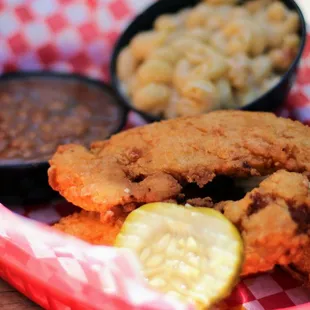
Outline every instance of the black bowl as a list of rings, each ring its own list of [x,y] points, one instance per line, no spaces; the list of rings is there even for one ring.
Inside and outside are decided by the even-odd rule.
[[[45,202],[56,197],[57,193],[52,190],[48,184],[47,171],[49,166],[47,160],[37,160],[29,162],[18,159],[11,163],[5,160],[0,160],[0,202],[9,205],[33,204]],[[120,99],[110,87],[104,83],[75,74],[67,74],[41,71],[39,72],[18,72],[5,74],[0,77],[0,83],[17,80],[33,78],[48,79],[60,79],[64,81],[74,81],[95,87],[102,91],[103,97],[108,95],[111,103],[116,106],[120,114],[119,119],[109,134],[106,138],[120,131],[125,125],[127,119],[128,109],[122,104]]]
[[[152,5],[134,19],[120,37],[117,42],[114,49],[110,65],[110,73],[113,87],[121,98],[124,105],[138,113],[148,121],[157,121],[163,119],[136,109],[131,103],[129,98],[122,92],[116,69],[117,59],[122,49],[129,44],[133,37],[138,33],[143,31],[152,29],[155,19],[161,15],[167,13],[174,13],[182,9],[195,6],[201,0],[160,0]],[[306,23],[302,12],[294,0],[281,0],[289,8],[298,13],[300,20],[300,28],[299,33],[301,40],[299,51],[295,59],[288,70],[282,76],[278,83],[264,94],[252,102],[242,107],[241,110],[260,111],[275,111],[285,100],[295,81],[298,65],[301,59],[305,45],[307,36]]]

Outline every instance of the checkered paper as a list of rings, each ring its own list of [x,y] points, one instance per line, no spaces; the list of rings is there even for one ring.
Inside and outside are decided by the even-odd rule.
[[[12,283],[15,287],[27,296],[37,302],[46,309],[71,309],[78,310],[86,309],[103,310],[134,309],[156,310],[164,309],[171,310],[175,309],[190,310],[191,306],[182,305],[177,301],[150,290],[146,287],[136,259],[129,250],[104,247],[93,247],[83,242],[65,235],[61,235],[47,226],[27,220],[12,213],[0,204],[0,276]]]
[[[304,288],[302,288],[299,282],[293,279],[285,272],[278,268],[274,272],[244,279],[236,288],[230,297],[225,302],[224,310],[267,310],[291,307],[298,305],[303,305],[310,302],[310,291]],[[59,201],[54,201],[49,205],[33,207],[25,209],[20,207],[13,208],[14,212],[32,219],[43,222],[47,224],[52,224],[58,221],[63,216],[67,215],[75,210],[73,206],[61,200]],[[0,231],[0,245],[1,243],[1,229]]]
[[[33,69],[49,69],[61,71],[83,73],[95,78],[108,79],[108,67],[110,55],[114,43],[120,31],[137,11],[142,9],[151,1],[141,0],[106,0],[102,1],[90,0],[21,0],[0,0],[0,71],[12,71],[18,69],[28,70]]]
[[[60,236],[43,225],[21,219],[0,206],[0,275],[29,297],[47,309],[162,309],[191,309],[166,298],[146,288],[141,280],[135,259],[128,254],[120,253],[114,249],[93,247],[69,237]],[[48,69],[57,71],[82,73],[91,77],[109,81],[108,66],[113,45],[120,32],[135,14],[155,0],[0,0],[0,73],[18,70]],[[225,303],[229,309],[269,310],[303,305],[301,309],[309,309],[310,292],[278,268],[275,272],[243,280]],[[296,83],[287,102],[280,111],[280,115],[297,119],[310,125],[310,42],[306,48]],[[62,201],[27,209],[20,206],[15,208],[15,212],[33,219],[50,224],[74,208]],[[132,127],[141,124],[141,119],[131,113],[128,126]]]

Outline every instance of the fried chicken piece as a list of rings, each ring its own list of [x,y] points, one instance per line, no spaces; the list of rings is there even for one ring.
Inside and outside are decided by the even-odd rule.
[[[310,231],[310,199],[309,182],[306,176],[281,170],[275,173],[263,181],[258,188],[251,191],[242,199],[238,201],[222,202],[215,208],[221,210],[225,216],[237,226],[242,235],[245,245],[245,260],[242,273],[243,275],[271,270],[276,264],[283,265],[288,265],[299,259],[309,239]]]
[[[53,227],[60,231],[76,237],[92,244],[97,245],[101,245],[112,246],[114,243],[116,237],[119,232],[126,217],[127,214],[119,215],[118,219],[109,220],[104,222],[100,221],[100,214],[95,212],[89,212],[84,211],[62,218],[59,223],[55,224]]]
[[[189,199],[185,202],[188,204],[198,207],[205,207],[212,208],[214,205],[211,198],[210,197],[206,197],[204,198],[197,198]]]
[[[302,253],[299,259],[298,259],[292,264],[284,268],[293,276],[293,277],[300,281],[304,283],[304,285],[310,288],[310,242]]]
[[[310,245],[310,236],[310,200],[309,181],[305,175],[280,170],[266,179],[255,189],[250,192],[242,199],[235,202],[231,201],[218,203],[215,209],[220,209],[228,219],[234,223],[240,231],[245,245],[245,260],[243,265],[242,276],[270,270],[277,264],[286,266],[292,264],[289,271],[294,271],[294,275],[310,282]],[[116,217],[100,219],[100,213],[83,211],[63,219],[54,227],[64,232],[75,236],[85,241],[95,244],[112,245],[128,213],[119,213]]]
[[[94,143],[90,151],[79,145],[70,145],[60,146],[50,161],[50,168],[48,172],[50,185],[69,201],[85,210],[103,212],[115,206],[122,206],[133,203],[141,204],[143,203],[173,199],[179,194],[186,183],[196,183],[201,187],[211,181],[218,174],[239,177],[266,175],[280,169],[297,172],[310,171],[310,128],[288,119],[278,118],[272,114],[240,111],[217,111],[205,115],[169,120],[132,129],[113,136],[110,140]]]

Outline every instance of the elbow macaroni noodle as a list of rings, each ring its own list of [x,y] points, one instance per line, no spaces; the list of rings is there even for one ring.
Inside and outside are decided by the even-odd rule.
[[[163,14],[154,21],[154,29],[137,34],[127,47],[123,49],[118,58],[117,73],[126,93],[131,99],[134,106],[142,111],[167,118],[200,114],[211,110],[236,108],[246,105],[274,86],[281,76],[289,67],[296,56],[300,43],[300,39],[298,35],[299,23],[298,13],[289,10],[280,0],[250,0],[241,5],[237,5],[238,0],[204,0],[194,7],[174,14]]]

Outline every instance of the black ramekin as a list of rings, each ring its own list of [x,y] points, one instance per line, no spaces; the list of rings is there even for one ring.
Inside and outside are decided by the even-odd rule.
[[[27,163],[22,160],[12,163],[0,160],[0,202],[7,205],[18,205],[33,204],[45,202],[56,197],[57,193],[52,190],[48,183],[47,172],[49,165],[45,159]],[[121,102],[121,100],[111,87],[99,81],[75,74],[69,74],[44,71],[36,71],[34,72],[17,72],[5,74],[0,77],[0,83],[10,80],[16,80],[32,78],[59,79],[65,80],[76,80],[83,83],[90,84],[99,88],[104,94],[108,93],[110,97],[114,99],[113,104],[117,105],[120,115],[119,121],[108,135],[110,136],[122,130],[126,123],[128,110]],[[104,139],[109,137],[103,137]]]
[[[116,69],[117,59],[122,49],[127,46],[136,34],[143,31],[152,29],[155,19],[162,14],[170,13],[174,13],[187,7],[192,7],[197,4],[201,0],[159,0],[148,8],[134,19],[132,22],[122,34],[116,44],[113,52],[110,67],[110,71],[112,86],[121,98],[124,105],[138,113],[149,122],[161,120],[162,118],[144,112],[135,108],[130,99],[122,92],[119,80],[117,76]],[[285,100],[295,81],[297,71],[305,45],[307,36],[306,24],[305,19],[301,10],[294,0],[281,0],[285,5],[292,10],[298,13],[300,21],[300,26],[299,33],[301,40],[300,47],[297,55],[290,67],[282,76],[279,82],[264,94],[252,102],[242,107],[241,110],[260,111],[275,111]]]

